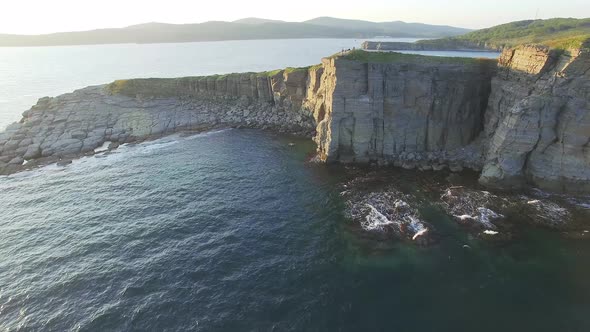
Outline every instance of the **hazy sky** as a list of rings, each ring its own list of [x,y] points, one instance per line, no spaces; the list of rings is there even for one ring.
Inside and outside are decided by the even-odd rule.
[[[194,0],[1,0],[0,25],[0,33],[10,33],[29,34],[82,30],[110,27],[123,27],[129,25],[154,21],[170,23],[196,23],[211,20],[223,20],[228,21],[251,16],[292,21],[301,21],[320,16],[326,16],[377,21],[387,21],[398,20],[474,28],[482,28],[521,19],[559,17],[590,17],[590,0],[407,0],[403,1],[391,0],[336,1],[318,0],[297,0],[289,1],[267,0],[245,0],[241,1],[211,0],[202,1]]]

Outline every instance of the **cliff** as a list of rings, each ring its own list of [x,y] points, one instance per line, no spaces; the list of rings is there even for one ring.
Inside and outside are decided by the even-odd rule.
[[[590,54],[586,51],[573,50],[570,54],[541,47],[530,46],[506,51],[500,57],[498,74],[492,79],[492,90],[487,111],[483,138],[487,142],[486,161],[480,181],[489,186],[505,188],[516,188],[528,183],[551,190],[590,192]]]
[[[326,58],[318,66],[261,73],[248,73],[172,79],[140,79],[116,81],[108,85],[91,87],[53,98],[43,98],[30,110],[25,112],[20,123],[12,125],[0,137],[0,172],[11,173],[26,168],[92,153],[106,143],[114,145],[150,139],[178,131],[233,127],[263,128],[312,136],[317,144],[319,159],[326,162],[350,162],[400,166],[408,169],[461,171],[466,167],[482,172],[480,182],[491,187],[513,189],[529,184],[554,190],[590,192],[590,119],[588,103],[590,99],[590,61],[587,51],[560,52],[546,48],[529,46],[505,51],[498,60],[451,58],[354,51]]]
[[[29,110],[24,113],[21,121],[8,127],[6,132],[0,134],[0,173],[9,174],[23,169],[92,153],[106,143],[115,145],[154,138],[180,131],[194,131],[228,127],[244,127],[270,129],[283,132],[291,132],[311,136],[314,126],[312,116],[301,107],[307,81],[307,69],[290,69],[267,73],[249,73],[218,76],[171,79],[142,79],[117,81],[107,85],[90,87],[53,98],[45,97]]]
[[[455,161],[449,156],[456,150],[473,142],[483,128],[482,123],[490,89],[491,78],[495,71],[496,62],[492,60],[445,58],[435,58],[398,54],[369,56],[364,58],[354,58],[365,53],[352,53],[346,56],[323,59],[324,72],[319,91],[320,95],[326,96],[323,103],[316,105],[314,114],[318,123],[316,139],[320,158],[326,161],[395,163],[410,168],[420,165],[424,168],[434,164],[441,168]]]

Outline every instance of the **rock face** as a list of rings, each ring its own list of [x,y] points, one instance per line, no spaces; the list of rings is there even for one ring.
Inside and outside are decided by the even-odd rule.
[[[590,53],[575,50],[567,54],[530,46],[505,51],[498,61],[479,59],[455,59],[365,52],[344,54],[323,59],[319,66],[266,73],[250,73],[170,79],[140,79],[120,81],[104,86],[91,87],[53,98],[43,98],[24,114],[21,121],[8,127],[0,136],[0,173],[12,173],[23,168],[92,153],[106,142],[118,144],[153,138],[182,130],[203,130],[222,127],[240,127],[263,128],[315,136],[319,159],[326,162],[344,162],[390,164],[408,169],[461,171],[466,167],[482,172],[480,182],[486,186],[510,189],[529,184],[552,190],[590,192]]]
[[[315,125],[310,113],[301,108],[307,81],[307,70],[294,70],[290,72],[280,71],[273,75],[267,73],[255,74],[238,74],[223,76],[171,79],[145,79],[118,81],[106,86],[89,87],[54,98],[41,98],[37,104],[24,113],[21,121],[8,127],[5,133],[0,134],[0,173],[11,173],[24,168],[23,161],[28,160],[26,168],[91,153],[106,142],[124,143],[144,140],[184,130],[202,130],[232,126],[270,129],[312,136]]]
[[[531,46],[503,52],[499,62],[499,71],[492,81],[492,90],[487,111],[483,139],[487,143],[486,160],[480,180],[485,185],[502,188],[517,188],[527,183],[552,190],[590,192],[590,54],[582,52],[574,52],[570,55],[562,54],[540,47]]]
[[[324,73],[315,97],[309,100],[321,100],[313,105],[314,113],[318,126],[316,138],[321,159],[325,161],[359,162],[363,163],[373,161],[386,163],[444,158],[443,154],[468,146],[480,134],[490,91],[490,80],[495,71],[495,62],[483,60],[464,63],[365,63],[338,58],[324,59]]]

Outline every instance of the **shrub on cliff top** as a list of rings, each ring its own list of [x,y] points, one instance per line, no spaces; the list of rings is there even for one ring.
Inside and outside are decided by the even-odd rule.
[[[110,93],[115,94],[120,94],[124,91],[128,84],[128,80],[117,80],[107,85],[107,89]]]

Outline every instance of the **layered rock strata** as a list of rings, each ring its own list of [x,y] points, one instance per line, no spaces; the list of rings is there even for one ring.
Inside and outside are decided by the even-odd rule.
[[[270,129],[283,132],[299,133],[311,137],[315,125],[310,113],[301,108],[307,82],[307,69],[282,71],[274,73],[244,74],[173,79],[144,79],[117,81],[109,85],[90,87],[53,98],[43,98],[34,106],[24,113],[21,121],[10,126],[0,136],[0,173],[8,174],[26,168],[92,153],[106,142],[118,144],[140,141],[186,130],[204,130],[223,127],[244,127]]]
[[[482,172],[480,182],[491,187],[514,189],[528,184],[560,191],[590,192],[590,58],[587,51],[556,52],[540,47],[527,46],[503,52],[499,60],[443,58],[357,51],[323,59],[322,64],[314,67],[262,73],[252,73],[171,79],[139,79],[114,82],[110,85],[91,87],[53,98],[43,98],[30,110],[25,112],[21,121],[0,134],[0,173],[10,173],[32,166],[91,153],[106,142],[118,144],[148,139],[183,130],[203,130],[222,127],[248,127],[315,135],[319,159],[326,162],[343,162],[387,164],[424,170],[440,170],[448,167],[455,172],[467,167]]]
[[[527,183],[552,190],[586,192],[590,192],[590,56],[588,52],[574,51],[568,54],[541,47],[530,46],[504,52],[499,60],[499,71],[492,81],[492,91],[486,113],[485,129],[481,139],[486,142],[485,155],[485,164],[480,181],[485,185],[501,188],[518,188]]]
[[[481,154],[479,149],[465,149],[476,140],[483,128],[484,114],[491,88],[490,82],[496,67],[495,61],[483,60],[471,60],[463,62],[445,59],[435,61],[399,61],[391,63],[365,63],[338,57],[324,59],[323,66],[324,73],[318,89],[308,97],[308,106],[313,109],[318,125],[316,139],[320,158],[325,161],[395,163],[409,168],[432,165],[442,167],[446,164],[458,162],[476,168],[481,166]],[[422,60],[427,57],[417,57]]]

